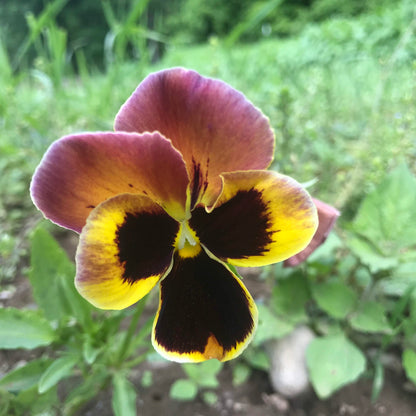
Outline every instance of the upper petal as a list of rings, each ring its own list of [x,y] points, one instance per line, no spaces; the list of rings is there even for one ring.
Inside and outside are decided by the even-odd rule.
[[[91,210],[106,199],[122,193],[132,193],[145,194],[161,205],[170,215],[181,221],[185,218],[186,191],[189,181],[184,162],[180,153],[172,146],[171,142],[158,133],[135,134],[115,132],[78,134],[64,137],[53,143],[44,156],[34,175],[31,185],[31,195],[35,204],[47,218],[64,227],[80,232]]]
[[[75,282],[78,290],[89,302],[102,309],[120,309],[128,307],[147,294],[159,280],[171,267],[176,235],[179,229],[179,223],[172,218],[159,206],[145,196],[126,194],[122,194],[105,201],[92,211],[82,231],[76,257],[77,273]]]
[[[305,248],[310,241],[317,227],[317,219],[316,208],[307,192],[292,178],[270,171],[249,171],[223,174],[223,191],[209,214],[203,207],[199,207],[193,211],[189,223],[199,239],[201,244],[217,257],[231,264],[239,266],[261,266],[285,260]]]
[[[155,348],[161,355],[173,361],[186,362],[197,362],[215,358],[221,361],[226,361],[239,355],[245,348],[253,337],[257,322],[257,308],[251,296],[241,281],[223,264],[207,255],[206,251],[202,250],[195,256],[183,258],[176,254],[172,271],[160,283],[160,300],[159,309],[154,323],[152,341]]]
[[[317,208],[319,222],[318,227],[311,241],[306,248],[299,253],[285,260],[284,265],[286,267],[293,267],[301,263],[307,259],[320,245],[324,243],[340,214],[340,212],[335,208],[317,199],[312,199]]]
[[[267,118],[240,93],[222,81],[203,77],[193,71],[180,68],[175,68],[151,74],[144,80],[120,110],[115,121],[115,129],[119,131],[129,131],[140,132],[157,130],[170,139],[175,147],[182,153],[192,180],[192,207],[200,200],[206,205],[211,205],[217,197],[221,187],[220,173],[238,170],[263,169],[269,165],[273,157],[274,137]]]

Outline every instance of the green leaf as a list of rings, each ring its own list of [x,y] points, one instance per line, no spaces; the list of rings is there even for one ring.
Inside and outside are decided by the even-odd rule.
[[[361,304],[359,308],[355,313],[350,316],[349,321],[352,327],[358,331],[376,333],[376,332],[383,333],[391,333],[391,328],[386,317],[386,313],[385,309],[383,305],[375,302],[366,302]]]
[[[217,394],[213,391],[205,391],[204,393],[203,391],[202,397],[205,403],[211,406],[213,406],[218,402],[218,398]]]
[[[29,389],[37,384],[45,370],[50,364],[53,360],[42,358],[28,362],[25,366],[23,366],[13,370],[5,375],[0,381],[0,389],[15,393]]]
[[[102,348],[95,348],[93,345],[93,341],[91,337],[87,336],[84,341],[83,345],[83,349],[82,351],[85,362],[90,365],[94,363],[98,355],[102,350]]]
[[[341,334],[314,339],[309,345],[306,356],[311,382],[318,396],[322,399],[329,397],[334,392],[343,386],[355,381],[365,369],[366,360],[364,355],[358,348]]]
[[[112,406],[115,416],[136,416],[136,392],[134,386],[128,381],[124,375],[116,373],[113,378],[113,391]]]
[[[289,278],[278,280],[277,284],[273,289],[270,305],[272,310],[276,315],[284,317],[285,321],[295,324],[307,321],[307,317],[305,311],[305,305],[309,299],[309,291],[307,282],[304,275],[300,272],[290,273]],[[284,335],[276,335],[277,338]],[[293,329],[292,325],[289,332]]]
[[[22,415],[51,416],[51,409],[58,408],[59,401],[56,388],[53,388],[43,394],[38,394],[37,386],[33,386],[32,388],[19,392],[16,398],[17,409],[18,415]]]
[[[142,375],[141,380],[141,384],[143,388],[150,387],[153,383],[153,373],[149,370],[145,370]]]
[[[21,348],[32,349],[37,347],[51,344],[54,340],[54,333],[48,322],[35,311],[21,310],[11,308],[0,309],[0,348],[8,349]]]
[[[74,263],[70,261],[64,251],[50,234],[39,226],[33,233],[31,237],[31,268],[29,276],[33,289],[34,298],[49,320],[61,319],[70,316],[76,317],[79,322],[86,325],[91,321],[90,312],[91,308],[87,302],[82,298],[76,290],[74,285],[75,267]]]
[[[291,322],[286,321],[283,317],[277,317],[270,309],[270,308],[263,304],[257,304],[259,319],[257,329],[253,341],[253,346],[258,346],[262,344],[267,340],[279,338],[284,336],[292,331],[295,325]]]
[[[409,380],[411,380],[416,386],[416,353],[415,351],[410,349],[406,349],[403,353],[402,357],[402,361],[404,369]]]
[[[347,241],[349,247],[355,255],[359,258],[361,262],[369,267],[372,273],[376,273],[382,270],[386,270],[391,269],[397,266],[399,261],[396,257],[388,257],[382,254],[372,243],[368,241],[364,238],[359,236],[351,236]]]
[[[198,386],[194,381],[186,379],[179,379],[172,384],[170,391],[170,397],[175,400],[188,401],[193,400],[196,396],[198,392]]]
[[[338,281],[330,281],[322,283],[317,283],[312,286],[312,294],[319,307],[333,317],[339,319],[344,319],[355,307],[357,300],[357,295],[352,289],[342,282]]]
[[[242,362],[238,362],[233,366],[232,371],[232,382],[233,386],[238,386],[242,384],[247,381],[251,373],[251,368],[247,365]]]
[[[416,180],[406,165],[402,164],[388,175],[378,187],[364,199],[361,205],[353,223],[353,228],[356,233],[366,238],[379,250],[381,254],[390,257],[400,256],[400,250],[414,246],[416,239],[416,218],[414,214],[414,208],[416,204]]]
[[[6,416],[10,415],[9,406],[10,406],[10,402],[12,399],[12,395],[4,391],[1,391],[0,389],[0,416]]]
[[[270,361],[268,356],[264,350],[263,349],[255,348],[251,348],[249,347],[244,353],[244,358],[250,365],[253,368],[265,371],[268,371],[270,368]]]
[[[384,383],[384,369],[382,364],[380,360],[378,359],[375,363],[375,371],[373,381],[371,398],[372,402],[375,402],[379,397],[381,393]]]
[[[62,379],[71,375],[73,368],[77,362],[77,357],[71,356],[63,356],[52,363],[46,370],[39,381],[38,390],[40,394],[44,393],[57,384]]]
[[[215,360],[209,360],[201,363],[195,364],[183,364],[183,368],[186,373],[191,380],[199,386],[203,387],[212,388],[216,388],[219,384],[219,383],[216,377],[221,370],[223,366],[222,362]]]
[[[408,291],[416,288],[416,262],[412,261],[399,264],[389,275],[388,277],[381,279],[377,282],[377,289],[381,292],[388,295],[397,296],[401,296]]]
[[[93,372],[91,372],[83,379],[81,384],[73,388],[66,398],[64,404],[63,415],[72,415],[85,403],[90,400],[102,390],[106,384],[109,377],[109,372],[107,368],[103,366],[93,366]]]

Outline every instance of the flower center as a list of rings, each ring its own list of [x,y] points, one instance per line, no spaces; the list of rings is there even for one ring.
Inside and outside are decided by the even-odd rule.
[[[197,237],[195,232],[191,229],[187,221],[182,221],[178,234],[175,241],[175,246],[178,250],[178,254],[183,258],[194,257],[201,251],[201,248],[198,237]]]

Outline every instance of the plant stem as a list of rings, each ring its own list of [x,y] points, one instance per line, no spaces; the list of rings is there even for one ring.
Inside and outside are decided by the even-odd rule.
[[[119,351],[119,356],[118,363],[121,364],[124,360],[131,344],[132,339],[138,324],[138,322],[144,309],[146,302],[147,296],[141,300],[137,305],[135,311],[132,316],[128,329],[122,344]]]

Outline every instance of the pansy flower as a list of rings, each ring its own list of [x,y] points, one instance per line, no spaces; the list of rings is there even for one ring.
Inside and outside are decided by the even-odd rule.
[[[53,143],[44,156],[34,175],[31,186],[32,199],[45,217],[62,226],[81,234],[76,256],[76,286],[81,295],[100,309],[122,309],[134,304],[159,283],[159,307],[153,324],[152,343],[161,355],[172,360],[197,362],[212,358],[225,361],[237,356],[248,344],[254,333],[257,321],[257,309],[251,296],[231,266],[261,266],[285,260],[304,249],[312,239],[317,226],[316,208],[308,193],[292,178],[267,170],[274,152],[274,136],[267,118],[240,93],[221,81],[203,77],[193,71],[176,68],[150,74],[121,108],[115,120],[115,132],[80,133],[64,137]]]

